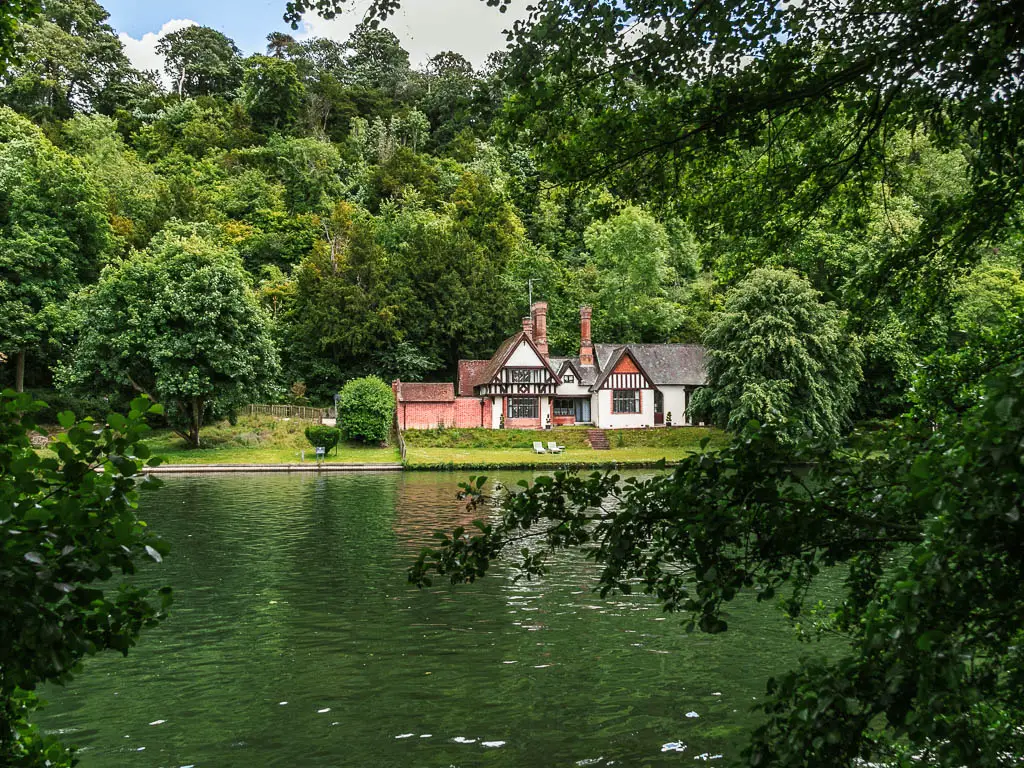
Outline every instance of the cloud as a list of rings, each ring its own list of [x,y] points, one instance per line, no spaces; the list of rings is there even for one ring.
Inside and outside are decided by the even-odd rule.
[[[124,48],[124,52],[135,68],[141,70],[154,70],[158,72],[165,87],[171,87],[167,77],[163,71],[164,63],[164,58],[156,52],[156,45],[161,38],[168,34],[198,24],[194,21],[189,19],[172,19],[163,24],[159,31],[144,34],[140,39],[133,38],[124,32],[120,32],[118,36]]]
[[[505,14],[479,0],[404,0],[399,11],[383,24],[396,35],[409,53],[412,66],[422,65],[432,56],[443,51],[454,51],[462,54],[476,67],[481,67],[490,52],[504,49],[506,45],[504,30],[511,28],[515,20],[526,16],[526,0],[515,0]],[[298,38],[325,37],[344,42],[363,18],[369,3],[365,0],[357,0],[334,19],[326,20],[311,13],[303,20],[303,29]]]

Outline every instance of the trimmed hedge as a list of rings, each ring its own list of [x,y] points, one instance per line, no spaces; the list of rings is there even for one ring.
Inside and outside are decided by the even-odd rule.
[[[305,428],[305,438],[315,447],[324,447],[327,455],[339,444],[342,434],[341,430],[335,427],[323,425],[310,425]]]
[[[339,416],[341,427],[347,439],[367,442],[386,443],[393,423],[395,404],[391,387],[378,377],[369,376],[363,378],[351,380],[342,389],[339,404]]]

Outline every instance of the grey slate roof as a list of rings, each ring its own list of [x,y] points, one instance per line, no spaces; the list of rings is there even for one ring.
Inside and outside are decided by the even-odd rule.
[[[619,344],[594,344],[597,361],[602,370],[612,358],[617,357],[617,351],[624,347],[628,348],[640,365],[652,379],[655,386],[670,385],[704,385],[708,382],[705,366],[705,348],[699,345],[687,344]]]
[[[594,366],[582,366],[579,361],[579,356],[574,357],[550,357],[551,366],[557,371],[561,372],[562,367],[566,362],[570,362],[579,375],[581,384],[589,386],[595,383],[599,375],[598,369]]]

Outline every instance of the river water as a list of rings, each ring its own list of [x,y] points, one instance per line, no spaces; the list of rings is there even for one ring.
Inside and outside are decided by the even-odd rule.
[[[141,515],[173,548],[163,564],[145,569],[141,580],[175,587],[176,599],[169,621],[145,634],[127,658],[112,654],[90,659],[71,686],[43,691],[50,705],[40,719],[45,727],[81,747],[82,768],[284,766],[633,766],[734,765],[757,716],[752,710],[770,674],[787,669],[803,651],[774,608],[742,599],[732,607],[729,632],[718,636],[684,633],[681,617],[663,614],[656,602],[642,595],[601,599],[591,591],[596,567],[575,553],[561,555],[544,582],[512,582],[513,570],[501,563],[476,585],[418,590],[406,584],[405,568],[434,531],[470,521],[454,494],[463,475],[439,473],[175,476],[142,498]],[[525,475],[497,475],[508,484]]]

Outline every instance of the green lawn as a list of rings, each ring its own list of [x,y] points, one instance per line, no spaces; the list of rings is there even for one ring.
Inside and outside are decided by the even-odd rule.
[[[166,464],[292,464],[301,462],[301,452],[305,451],[307,463],[314,463],[314,450],[304,436],[305,422],[279,420],[266,417],[247,417],[239,419],[235,427],[225,421],[203,428],[200,438],[203,446],[199,449],[189,448],[182,439],[170,430],[158,430],[146,442],[154,453],[162,457]],[[400,459],[397,447],[392,445],[384,448],[353,443],[341,443],[326,460],[332,463],[398,463]]]
[[[663,459],[670,461],[677,460],[699,449],[702,439],[708,438],[712,447],[723,444],[727,437],[719,430],[698,428],[606,430],[612,450],[596,452],[586,444],[586,428],[573,427],[541,431],[468,429],[418,430],[405,432],[408,465],[415,468],[445,467],[458,468],[522,467],[529,466],[598,466],[610,464],[651,464]],[[554,441],[567,447],[563,454],[534,454],[532,447],[533,441]]]

